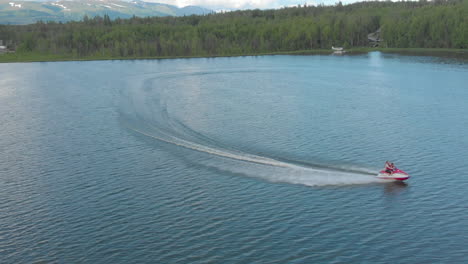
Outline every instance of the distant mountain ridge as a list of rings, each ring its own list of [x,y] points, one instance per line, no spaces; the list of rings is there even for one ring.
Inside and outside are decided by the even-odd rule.
[[[27,24],[34,23],[38,21],[47,21],[64,22],[74,20],[80,20],[86,15],[89,17],[108,15],[112,19],[119,18],[128,18],[134,16],[144,17],[151,16],[170,16],[199,15],[210,13],[214,11],[208,9],[196,6],[189,6],[181,8],[172,5],[156,3],[151,3],[138,0],[129,1],[115,0],[83,0],[53,1],[24,1],[0,0],[0,24]]]

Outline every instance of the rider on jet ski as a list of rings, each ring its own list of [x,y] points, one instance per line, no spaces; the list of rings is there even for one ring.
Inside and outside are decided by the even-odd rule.
[[[392,174],[395,168],[394,164],[388,161],[386,161],[385,166],[385,172],[386,172],[390,174]]]

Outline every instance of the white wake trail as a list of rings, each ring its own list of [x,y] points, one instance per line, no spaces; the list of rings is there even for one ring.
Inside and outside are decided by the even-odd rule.
[[[364,184],[383,182],[381,180],[369,175],[368,172],[362,173],[356,171],[352,172],[320,168],[315,168],[298,165],[276,160],[274,159],[246,153],[236,152],[213,148],[185,140],[160,131],[147,132],[143,130],[128,126],[129,129],[151,138],[177,146],[218,157],[213,159],[198,160],[202,165],[220,170],[252,177],[260,178],[272,182],[296,184],[311,186]]]
[[[372,171],[361,168],[340,167],[334,166],[330,167],[319,166],[283,161],[231,149],[227,147],[222,147],[216,142],[211,142],[203,137],[193,137],[193,133],[199,134],[188,127],[170,114],[167,98],[168,93],[162,86],[156,89],[152,82],[158,78],[144,80],[142,89],[131,89],[122,94],[121,116],[124,125],[136,132],[163,142],[209,155],[200,159],[196,158],[197,162],[205,166],[251,177],[261,178],[268,181],[307,185],[308,186],[365,184],[382,181],[370,175]]]

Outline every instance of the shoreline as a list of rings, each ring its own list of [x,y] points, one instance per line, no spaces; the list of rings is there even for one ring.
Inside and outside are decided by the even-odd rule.
[[[284,55],[330,55],[334,54],[334,50],[324,49],[315,49],[313,50],[308,50],[290,51],[263,53],[239,54],[226,55],[198,56],[167,56],[145,57],[116,57],[102,56],[76,57],[64,55],[47,54],[27,53],[20,54],[16,53],[8,53],[0,55],[0,63],[12,63],[35,62],[50,62],[73,61],[94,61],[117,60],[154,60],[202,58],[234,57],[255,56]],[[468,60],[468,49],[453,49],[431,48],[352,48],[350,49],[346,49],[344,53],[338,55],[353,55],[379,51],[385,53],[391,53],[405,55],[427,56],[460,58]]]

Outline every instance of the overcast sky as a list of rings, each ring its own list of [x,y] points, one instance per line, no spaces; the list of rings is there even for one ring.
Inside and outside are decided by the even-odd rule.
[[[247,9],[258,8],[262,9],[269,8],[277,8],[287,6],[294,6],[307,4],[309,5],[323,3],[327,5],[334,4],[340,0],[315,0],[317,1],[309,0],[245,0],[143,0],[149,2],[153,2],[164,3],[179,6],[177,7],[182,7],[190,5],[193,5],[205,7],[216,10],[225,9]],[[351,0],[345,1],[342,0],[343,3],[352,2]]]

